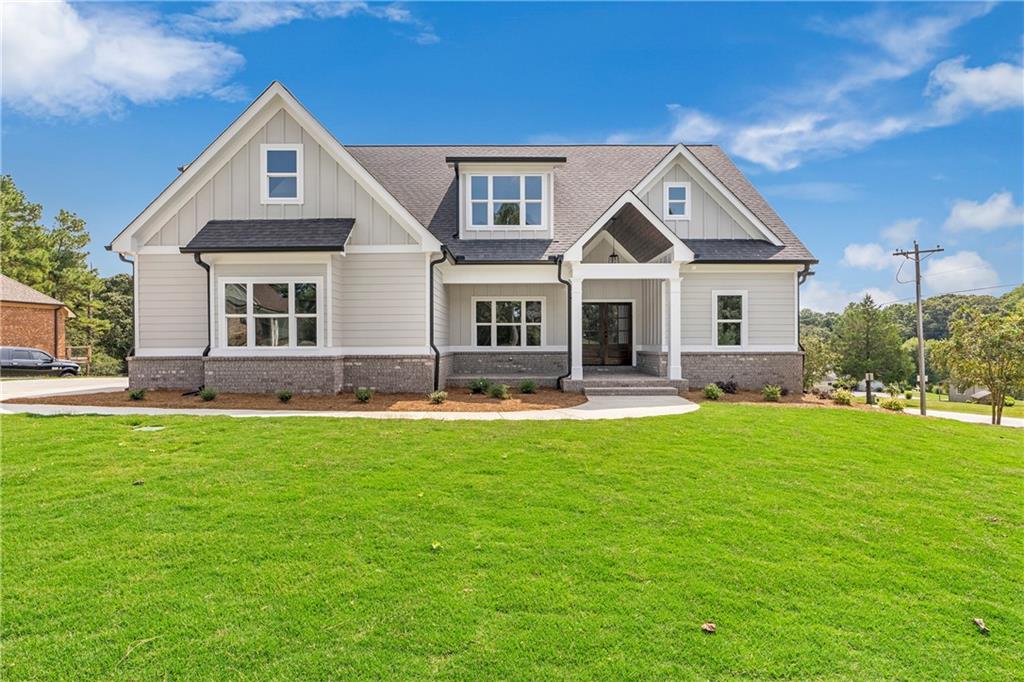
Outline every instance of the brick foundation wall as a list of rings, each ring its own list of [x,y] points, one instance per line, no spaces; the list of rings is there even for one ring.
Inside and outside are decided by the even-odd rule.
[[[204,363],[204,385],[226,393],[272,393],[281,390],[289,390],[295,393],[334,394],[343,383],[336,375],[344,368],[337,357],[282,357],[249,357],[243,358],[221,357],[206,357]]]
[[[130,389],[171,389],[196,390],[204,383],[203,359],[196,357],[128,357],[129,385]]]
[[[530,377],[557,376],[565,373],[568,369],[565,352],[465,352],[467,353],[452,353],[452,374],[476,377],[512,377],[517,376]]]
[[[668,377],[668,354],[665,352],[647,351],[637,351],[637,369],[643,373],[661,377]]]
[[[352,390],[358,387],[368,387],[383,393],[407,392],[430,393],[433,389],[433,355],[418,356],[349,356],[344,359],[344,390]]]
[[[66,310],[51,307],[13,302],[1,302],[0,307],[0,345],[32,348],[42,350],[60,358],[66,358],[65,331]],[[56,322],[56,346],[54,330]]]
[[[758,390],[766,384],[775,384],[792,391],[802,391],[803,352],[767,352],[765,353],[681,353],[682,373],[692,387],[701,387],[709,383],[720,381],[735,381],[741,389]]]

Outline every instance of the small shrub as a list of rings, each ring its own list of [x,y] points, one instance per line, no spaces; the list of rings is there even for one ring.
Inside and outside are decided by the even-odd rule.
[[[714,383],[708,383],[703,389],[704,397],[710,400],[717,400],[721,398],[724,393],[724,390]]]
[[[840,388],[834,392],[832,398],[835,403],[839,405],[851,405],[853,401],[853,396],[852,392],[844,388]]]
[[[489,389],[489,395],[493,398],[502,400],[506,400],[511,397],[508,385],[502,384],[492,384]]]
[[[218,394],[216,390],[212,388],[208,388],[204,387],[204,388],[200,390],[198,394],[201,399],[206,402],[214,400]]]
[[[788,388],[783,387],[782,389],[781,387],[781,396],[785,397],[789,395],[789,391],[790,392]]]
[[[493,383],[489,379],[483,378],[478,378],[470,381],[469,387],[472,394],[484,394],[488,393]]]
[[[722,381],[716,382],[716,386],[721,389],[724,393],[731,394],[735,394],[738,389],[737,382],[730,380],[728,381]]]
[[[1013,407],[1016,401],[1014,397],[1009,395],[1005,395],[1003,401],[1004,407]]]
[[[780,398],[782,389],[776,385],[765,385],[761,392],[764,400],[768,402],[778,402]]]
[[[851,377],[840,377],[833,381],[832,384],[834,388],[839,389],[851,390],[857,386],[858,381]]]
[[[281,390],[276,393],[276,396],[280,402],[284,403],[288,403],[292,397],[292,392],[288,390]]]
[[[441,404],[446,401],[448,396],[447,392],[442,390],[438,390],[428,394],[428,400],[433,404]]]
[[[359,387],[354,390],[354,396],[359,402],[363,403],[367,403],[372,399],[373,393],[372,389],[364,387]]]
[[[131,390],[128,394],[129,398],[133,401],[139,401],[144,400],[146,391],[145,389],[137,389]]]
[[[519,385],[519,389],[520,393],[527,394],[532,394],[536,393],[537,385],[535,381],[528,379],[522,381]]]
[[[883,398],[878,402],[879,406],[886,410],[902,412],[906,406],[903,400],[895,397],[891,397],[889,398]]]
[[[904,392],[904,396],[906,400],[911,400],[913,396],[913,392],[911,390],[907,390]]]
[[[124,374],[124,361],[118,359],[100,351],[94,351],[88,369],[88,374],[96,376],[115,376]]]
[[[885,391],[887,393],[894,398],[899,395],[902,391],[900,385],[897,383],[891,383],[886,386]]]
[[[825,400],[829,400],[833,399],[833,391],[827,387],[823,389],[819,389],[815,395],[820,399]]]

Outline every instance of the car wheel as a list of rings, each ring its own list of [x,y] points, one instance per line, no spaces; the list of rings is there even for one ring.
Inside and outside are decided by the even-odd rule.
[[[76,376],[78,374],[73,370],[67,370],[60,372],[60,377]]]

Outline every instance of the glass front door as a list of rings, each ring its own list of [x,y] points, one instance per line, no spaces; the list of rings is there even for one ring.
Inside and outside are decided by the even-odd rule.
[[[583,365],[632,365],[632,303],[600,303],[582,303],[583,321],[582,339],[583,343]]]

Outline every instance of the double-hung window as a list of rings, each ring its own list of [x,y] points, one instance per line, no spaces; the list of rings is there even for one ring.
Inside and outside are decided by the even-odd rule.
[[[539,346],[543,345],[543,323],[544,307],[542,299],[475,299],[474,304],[474,344],[479,347],[506,347]]]
[[[322,345],[320,337],[320,281],[294,280],[271,281],[262,279],[253,281],[233,281],[224,283],[222,304],[224,323],[223,342],[226,347],[272,348],[277,347],[314,347]]]
[[[690,217],[690,182],[666,182],[664,186],[664,216],[666,220],[688,220]]]
[[[714,343],[715,347],[741,347],[746,345],[746,329],[747,319],[746,292],[738,291],[715,291],[713,295]]]
[[[544,225],[545,181],[544,176],[538,174],[483,175],[475,174],[468,176],[469,190],[469,207],[470,227],[478,229],[495,228],[499,229],[510,228],[543,229]]]
[[[303,200],[303,157],[301,144],[263,144],[261,148],[261,200],[263,204],[301,204]]]

